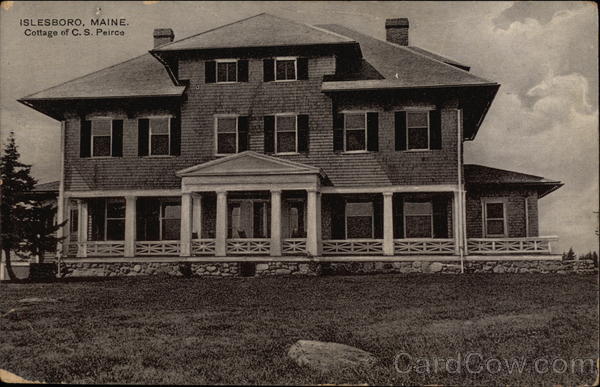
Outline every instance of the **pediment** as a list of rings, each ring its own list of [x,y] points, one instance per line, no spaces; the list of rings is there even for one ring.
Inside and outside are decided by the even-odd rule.
[[[241,153],[214,160],[184,169],[177,172],[177,176],[182,177],[211,176],[223,176],[242,175],[255,176],[263,175],[310,174],[321,174],[320,168],[307,165],[257,153],[252,151],[247,151]]]

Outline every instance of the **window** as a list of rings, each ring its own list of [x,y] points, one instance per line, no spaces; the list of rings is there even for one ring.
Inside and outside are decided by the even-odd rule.
[[[121,241],[125,239],[125,200],[120,198],[108,198],[106,199],[93,199],[88,202],[89,213],[91,218],[91,240],[98,241]]]
[[[237,60],[233,59],[225,59],[221,60],[216,60],[216,79],[217,83],[237,82]]]
[[[233,154],[238,152],[238,117],[234,116],[227,117],[216,117],[216,138],[217,136],[216,152],[218,155]]]
[[[485,233],[486,237],[506,237],[506,228],[505,219],[506,221],[504,199],[484,199],[484,219]]]
[[[346,113],[344,116],[344,148],[346,152],[361,151],[367,151],[367,130],[366,113]]]
[[[170,139],[170,120],[167,116],[163,118],[153,118],[149,119],[149,140],[150,142],[149,147],[150,151],[150,155],[169,155]]]
[[[162,202],[161,205],[160,221],[161,227],[161,240],[180,240],[180,223],[181,207],[179,202]]]
[[[297,145],[298,141],[297,132],[297,115],[276,115],[276,153],[297,153]]]
[[[304,202],[300,200],[290,200],[288,210],[288,233],[290,238],[302,238],[306,237],[305,228],[304,229],[305,219]]]
[[[373,202],[348,202],[346,205],[346,239],[373,238],[373,231],[374,227],[373,220]]]
[[[112,128],[112,120],[108,119],[96,119],[91,121],[92,136],[91,147],[92,147],[91,152],[92,157],[104,157],[111,156]]]
[[[407,127],[407,150],[428,150],[430,141],[429,136],[429,111],[409,111],[406,113]]]
[[[281,58],[275,58],[275,81],[282,81],[295,80],[297,79],[296,75],[297,63],[296,58],[292,57],[285,57]]]
[[[404,222],[405,238],[433,238],[433,207],[431,202],[404,202]]]

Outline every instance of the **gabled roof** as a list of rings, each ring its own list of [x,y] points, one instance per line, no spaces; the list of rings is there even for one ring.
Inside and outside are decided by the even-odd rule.
[[[285,46],[354,43],[352,39],[337,34],[333,32],[265,13],[257,15],[206,31],[159,47],[151,51],[157,52],[227,48]]]
[[[137,57],[83,76],[19,99],[20,102],[34,102],[38,100],[76,99],[85,98],[92,99],[99,98],[144,97],[181,96],[185,87],[175,85],[163,65],[151,54],[147,53]]]
[[[424,49],[414,46],[408,46],[407,48],[418,53],[422,54],[431,58],[448,64],[464,70],[469,71],[471,67],[461,63],[449,58],[440,55]]]
[[[58,193],[59,189],[59,186],[60,182],[58,181],[53,181],[51,182],[43,183],[35,185],[33,189],[34,192],[49,192]]]
[[[362,80],[355,74],[352,80],[341,80],[334,82],[323,82],[323,91],[392,88],[411,88],[498,85],[496,83],[476,76],[458,67],[458,63],[421,49],[414,47],[407,47],[374,38],[345,27],[334,24],[318,26],[320,27],[348,37],[359,43],[365,60],[384,78],[379,80],[366,76]]]
[[[324,174],[320,168],[262,154],[252,151],[245,151],[240,153],[207,162],[178,171],[176,175],[180,177],[201,176],[221,176],[244,175],[271,175],[275,174],[279,175],[298,174]]]
[[[529,186],[537,189],[540,198],[557,189],[564,185],[560,181],[550,180],[539,176],[531,175],[513,171],[498,169],[480,165],[470,164],[465,164],[464,167],[465,180],[466,184],[477,185],[518,185]]]

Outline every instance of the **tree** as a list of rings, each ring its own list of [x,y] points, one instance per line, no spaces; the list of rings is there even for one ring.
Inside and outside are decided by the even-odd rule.
[[[0,193],[1,205],[0,234],[7,272],[11,280],[18,280],[12,268],[11,261],[11,252],[32,256],[43,256],[43,252],[51,248],[51,245],[57,243],[59,239],[54,236],[55,231],[64,226],[65,222],[56,226],[53,221],[55,210],[51,204],[45,204],[29,194],[37,182],[31,175],[31,166],[20,162],[20,155],[18,151],[13,132],[11,132],[6,143],[3,153],[0,159],[0,174],[1,180]]]
[[[570,247],[567,253],[564,253],[563,251],[562,259],[563,261],[572,260],[576,260],[577,258],[576,254],[574,252],[572,247]]]

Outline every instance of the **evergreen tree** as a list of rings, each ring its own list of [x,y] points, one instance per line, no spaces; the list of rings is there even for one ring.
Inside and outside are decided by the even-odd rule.
[[[575,254],[573,249],[571,246],[566,254],[563,254],[563,260],[576,260],[577,258],[576,254]]]

